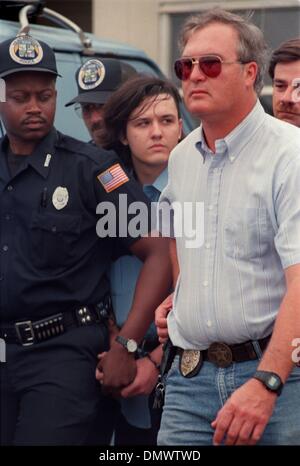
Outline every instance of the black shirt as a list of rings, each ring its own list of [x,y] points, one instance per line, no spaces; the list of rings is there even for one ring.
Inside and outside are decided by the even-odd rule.
[[[0,140],[0,317],[2,322],[10,322],[22,319],[34,319],[80,306],[98,302],[108,289],[105,273],[111,259],[112,246],[114,241],[108,238],[99,238],[96,233],[96,224],[100,217],[95,213],[98,202],[109,201],[115,204],[118,217],[119,193],[127,194],[129,202],[136,201],[149,202],[136,182],[131,179],[109,193],[105,191],[97,176],[120,161],[115,154],[63,135],[53,129],[40,143],[32,155],[28,157],[14,176],[10,175],[5,154],[8,149],[8,140],[6,136]],[[68,200],[64,208],[58,209],[54,205],[53,194],[58,187],[66,188]],[[124,237],[121,242],[128,248],[137,238]]]

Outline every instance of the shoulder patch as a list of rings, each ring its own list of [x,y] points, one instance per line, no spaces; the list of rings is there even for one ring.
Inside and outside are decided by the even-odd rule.
[[[108,193],[114,190],[125,183],[129,181],[129,179],[125,172],[122,168],[119,163],[116,163],[108,169],[98,175],[97,177],[107,193]]]

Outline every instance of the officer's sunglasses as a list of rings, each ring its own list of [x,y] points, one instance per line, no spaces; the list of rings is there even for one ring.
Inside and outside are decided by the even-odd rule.
[[[222,65],[227,64],[243,64],[247,62],[238,61],[226,62],[222,60],[220,56],[214,55],[206,55],[197,58],[191,57],[182,58],[175,61],[174,68],[176,76],[181,80],[184,81],[190,78],[194,65],[198,65],[199,70],[201,70],[206,77],[215,78],[219,76],[222,70]]]
[[[77,115],[79,118],[83,118],[83,116],[87,116],[91,115],[94,111],[99,111],[103,106],[103,104],[99,104],[89,103],[83,104],[77,103],[75,106],[75,111]]]

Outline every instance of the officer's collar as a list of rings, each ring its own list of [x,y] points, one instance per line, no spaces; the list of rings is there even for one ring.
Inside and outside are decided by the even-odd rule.
[[[44,137],[37,146],[32,154],[28,158],[28,164],[32,166],[43,178],[47,178],[51,164],[51,160],[54,155],[55,151],[55,145],[58,138],[58,134],[55,128],[53,127],[46,137]]]
[[[52,157],[55,153],[55,146],[58,139],[58,134],[54,126],[49,133],[42,139],[35,149],[32,154],[28,156],[26,161],[27,165],[31,165],[43,178],[47,178],[51,164]],[[9,140],[7,134],[1,139],[0,153],[7,153],[9,146]]]

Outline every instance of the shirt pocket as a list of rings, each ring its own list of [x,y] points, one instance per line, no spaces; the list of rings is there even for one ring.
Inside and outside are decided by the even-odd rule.
[[[64,268],[76,259],[76,242],[80,236],[81,228],[81,214],[65,214],[42,212],[44,213],[37,212],[32,215],[31,228],[32,254],[33,263],[38,267],[44,269]]]
[[[225,254],[231,258],[244,259],[248,260],[262,257],[269,254],[274,236],[273,228],[266,208],[235,208],[231,213],[227,215],[224,228],[224,246]]]

